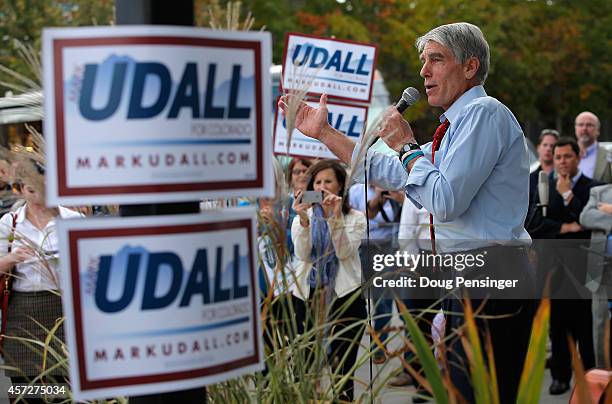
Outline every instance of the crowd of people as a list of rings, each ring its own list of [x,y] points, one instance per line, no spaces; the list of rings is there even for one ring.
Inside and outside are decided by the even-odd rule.
[[[561,136],[556,130],[544,129],[539,136],[537,148],[539,167],[530,175],[530,205],[526,225],[538,251],[540,273],[550,276],[552,298],[550,332],[551,356],[548,362],[553,380],[549,388],[550,394],[559,395],[569,390],[572,373],[571,357],[567,337],[571,336],[577,347],[585,370],[596,367],[607,368],[605,355],[606,329],[609,325],[610,313],[609,309],[610,267],[607,242],[612,222],[612,196],[608,192],[612,178],[610,152],[597,141],[600,133],[600,120],[593,112],[585,111],[575,117],[575,136]],[[538,185],[540,172],[546,173],[546,185],[549,194],[545,216],[540,208],[542,203]]]

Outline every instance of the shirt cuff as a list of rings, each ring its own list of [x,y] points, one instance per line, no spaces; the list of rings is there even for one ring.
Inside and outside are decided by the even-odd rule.
[[[422,208],[423,206],[422,200],[419,194],[419,189],[422,189],[431,173],[437,169],[427,158],[419,158],[414,164],[408,176],[405,188],[405,194],[418,209]]]

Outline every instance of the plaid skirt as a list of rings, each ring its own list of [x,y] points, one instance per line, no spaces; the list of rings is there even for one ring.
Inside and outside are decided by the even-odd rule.
[[[4,369],[7,377],[31,377],[36,376],[43,372],[44,344],[49,332],[63,315],[62,310],[61,297],[49,291],[27,292],[19,292],[13,291],[9,303],[3,353],[5,365],[16,368],[19,370]],[[66,356],[63,348],[64,340],[64,333],[63,326],[59,326],[51,340],[49,351],[46,356],[45,370],[50,369]],[[67,376],[67,360],[64,364],[47,373],[48,376]],[[13,337],[24,338],[38,342],[20,340]]]

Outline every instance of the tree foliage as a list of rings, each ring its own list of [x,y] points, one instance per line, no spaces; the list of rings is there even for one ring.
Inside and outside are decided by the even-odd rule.
[[[610,115],[612,16],[612,3],[607,0],[589,0],[578,2],[567,0],[349,0],[340,4],[331,0],[244,0],[244,7],[252,10],[259,24],[267,26],[274,38],[274,62],[281,63],[284,33],[294,31],[373,43],[379,46],[378,67],[382,73],[392,98],[397,98],[408,84],[422,88],[422,80],[419,76],[420,64],[414,45],[416,38],[434,27],[442,24],[463,21],[474,23],[483,30],[491,49],[491,68],[486,87],[489,94],[500,99],[510,107],[532,139],[543,127],[554,127],[566,134],[573,134],[573,117],[582,110],[591,110],[601,118],[604,124],[602,134],[605,139]],[[421,102],[407,112],[409,119],[416,121],[415,128],[425,133],[433,133],[437,116],[442,112],[428,106],[425,102]],[[265,8],[273,3],[273,10]]]
[[[40,50],[42,28],[47,27],[96,25],[108,25],[113,21],[114,13],[114,0],[0,0],[0,64],[28,77],[32,76],[27,65],[19,55],[15,42],[16,40],[35,49]],[[0,87],[0,94],[4,94],[4,88]]]
[[[554,127],[566,134],[573,134],[573,117],[582,110],[591,110],[601,117],[604,125],[602,133],[605,139],[610,120],[612,15],[612,3],[608,0],[587,0],[579,2],[564,0],[346,0],[341,3],[331,0],[243,0],[242,7],[245,16],[249,10],[255,18],[254,29],[266,29],[272,33],[274,63],[281,63],[285,34],[291,31],[372,43],[379,46],[378,63],[392,98],[397,98],[408,84],[422,88],[422,80],[419,76],[420,64],[414,45],[415,39],[437,25],[467,20],[481,27],[491,47],[491,68],[486,88],[489,94],[498,98],[511,108],[529,135],[534,138],[542,127]],[[51,26],[107,25],[113,21],[114,0],[0,0],[0,63],[27,75],[25,66],[18,56],[12,41],[16,39],[39,48],[41,28]],[[419,133],[431,134],[440,111],[429,107],[426,102],[420,102],[407,113]],[[207,26],[210,9],[222,16],[227,0],[194,0],[196,25]]]

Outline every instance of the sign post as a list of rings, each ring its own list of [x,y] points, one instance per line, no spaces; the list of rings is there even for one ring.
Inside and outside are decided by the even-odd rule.
[[[185,0],[173,1],[171,7],[169,2],[161,0],[115,0],[115,16],[117,25],[136,24],[164,24],[194,26],[194,7],[193,0]],[[194,201],[180,203],[120,205],[119,216],[157,215],[174,213],[178,214],[199,213],[199,203]],[[135,404],[164,404],[176,401],[185,401],[199,400],[202,394],[206,397],[205,392],[200,389],[193,389],[172,393],[164,393],[153,396],[149,395],[130,397]]]

